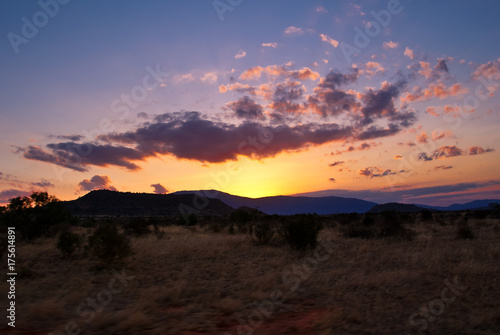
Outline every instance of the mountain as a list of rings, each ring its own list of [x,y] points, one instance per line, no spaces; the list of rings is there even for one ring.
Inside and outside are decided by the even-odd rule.
[[[267,214],[289,215],[305,213],[330,214],[341,213],[348,213],[352,212],[363,213],[367,211],[377,204],[373,202],[352,198],[346,198],[333,196],[321,197],[287,196],[276,196],[257,198],[251,198],[236,196],[227,193],[211,190],[201,190],[199,191],[182,191],[174,193],[176,194],[191,194],[196,193],[219,199],[229,206],[235,208],[244,206],[257,209]]]
[[[162,216],[178,217],[182,215],[181,209],[189,213],[196,208],[194,201],[199,204],[199,214],[204,215],[228,215],[235,210],[218,199],[208,199],[205,202],[198,198],[194,199],[193,194],[161,194],[139,193],[121,192],[105,190],[95,190],[75,200],[62,202],[74,215],[81,216]]]
[[[396,203],[385,203],[387,204],[382,204],[376,205],[367,212],[370,213],[380,213],[386,211],[392,211],[410,213],[419,212],[423,210],[425,210],[425,208],[417,206],[417,205],[410,204]]]
[[[477,200],[470,202],[462,204],[453,204],[449,206],[445,207],[434,206],[422,205],[416,205],[418,206],[429,209],[433,209],[443,211],[450,211],[471,210],[484,209],[488,208],[491,203],[495,203],[500,204],[500,200],[496,199],[484,199],[482,200]]]

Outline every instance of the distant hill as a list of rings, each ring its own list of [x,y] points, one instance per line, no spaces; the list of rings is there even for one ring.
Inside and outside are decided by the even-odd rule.
[[[81,216],[164,216],[177,217],[182,215],[179,209],[180,205],[188,211],[188,207],[195,209],[192,194],[160,194],[120,192],[105,190],[95,190],[75,200],[62,202],[74,215]],[[218,199],[209,199],[204,207],[199,210],[199,214],[204,215],[228,215],[235,210]]]
[[[367,211],[377,204],[373,202],[352,198],[334,197],[336,196],[320,197],[286,196],[276,196],[257,198],[251,198],[236,196],[227,193],[210,190],[204,191],[182,191],[174,193],[176,194],[188,194],[196,193],[210,195],[219,199],[229,206],[235,208],[244,206],[257,209],[267,214],[289,215],[305,213],[329,214],[342,213],[350,213],[352,212],[363,213]]]
[[[425,210],[425,208],[417,206],[417,205],[410,204],[394,203],[385,203],[387,204],[382,204],[376,205],[367,212],[370,213],[380,213],[386,211],[406,212],[407,213],[419,212],[423,210]]]
[[[429,209],[433,209],[443,211],[452,211],[469,210],[473,210],[486,209],[488,208],[490,204],[495,203],[500,204],[500,200],[496,199],[486,199],[482,200],[477,200],[470,202],[462,204],[453,204],[449,206],[445,207],[434,206],[422,205],[418,205],[418,206]]]

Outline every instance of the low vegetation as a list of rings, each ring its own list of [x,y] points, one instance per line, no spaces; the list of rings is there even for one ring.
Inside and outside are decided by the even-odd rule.
[[[416,334],[420,331],[430,334],[499,334],[500,322],[497,263],[500,256],[500,218],[496,209],[479,214],[472,212],[448,212],[416,213],[388,212],[365,214],[270,216],[245,208],[225,217],[197,216],[194,225],[174,218],[157,217],[139,218],[73,218],[69,216],[52,224],[41,223],[43,227],[31,235],[19,220],[20,239],[16,245],[17,293],[16,305],[18,316],[16,330],[1,329],[12,334],[51,333],[58,334],[73,326],[88,334],[335,334]],[[25,199],[15,208],[9,206],[1,216],[2,223],[10,226],[9,218],[26,215],[23,211],[43,216],[46,205],[58,202],[53,199],[33,210],[37,205]],[[458,281],[460,289],[441,311],[436,312],[437,300],[448,283]],[[0,282],[0,290],[8,292],[8,282]],[[6,299],[1,299],[0,308],[7,308]],[[94,300],[94,308],[87,304]]]

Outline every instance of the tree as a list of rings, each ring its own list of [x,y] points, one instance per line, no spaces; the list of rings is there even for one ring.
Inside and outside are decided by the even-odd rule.
[[[14,226],[20,233],[22,239],[31,240],[44,236],[52,236],[56,235],[64,223],[68,224],[73,222],[73,217],[67,208],[54,196],[50,195],[46,192],[34,192],[28,197],[26,196],[22,197],[20,196],[10,199],[5,211],[0,215],[0,221],[9,226]]]

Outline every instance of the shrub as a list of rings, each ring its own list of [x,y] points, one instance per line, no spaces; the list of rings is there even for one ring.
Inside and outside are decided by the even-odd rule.
[[[89,249],[93,255],[99,259],[103,264],[110,264],[114,262],[120,262],[131,254],[131,248],[129,239],[124,234],[120,234],[115,224],[103,224],[98,226],[94,232],[89,238]]]
[[[165,232],[161,230],[157,224],[154,225],[154,231],[153,229],[154,235],[155,235],[157,239],[162,239],[164,237],[165,233]]]
[[[426,209],[420,212],[420,214],[422,221],[429,221],[433,220],[433,214],[430,210]]]
[[[136,217],[125,223],[122,227],[124,231],[127,235],[134,236],[142,236],[151,233],[148,220],[146,218]]]
[[[349,238],[357,238],[368,239],[373,238],[377,235],[373,226],[369,226],[356,224],[352,224],[343,229],[343,233],[344,237]]]
[[[400,221],[396,212],[390,211],[386,211],[382,213],[382,217],[383,221],[381,225],[380,229],[378,233],[378,237],[383,238],[391,237],[409,240],[413,239],[415,233],[414,231],[403,226]]]
[[[317,220],[316,216],[308,214],[309,215],[299,215],[290,219],[282,225],[282,235],[285,241],[293,248],[300,250],[304,250],[308,247],[314,248],[317,244],[317,237],[319,232],[322,228],[321,224]]]
[[[457,226],[456,237],[458,239],[474,239],[475,237],[475,235],[470,226],[465,222],[463,222]]]
[[[62,232],[59,236],[57,244],[57,247],[62,253],[65,258],[69,258],[69,257],[80,245],[80,236],[77,234],[73,233],[69,231],[65,231],[67,232]]]
[[[260,222],[253,225],[253,232],[259,244],[269,244],[275,237],[275,231],[274,231],[271,223],[267,221],[263,222]]]

